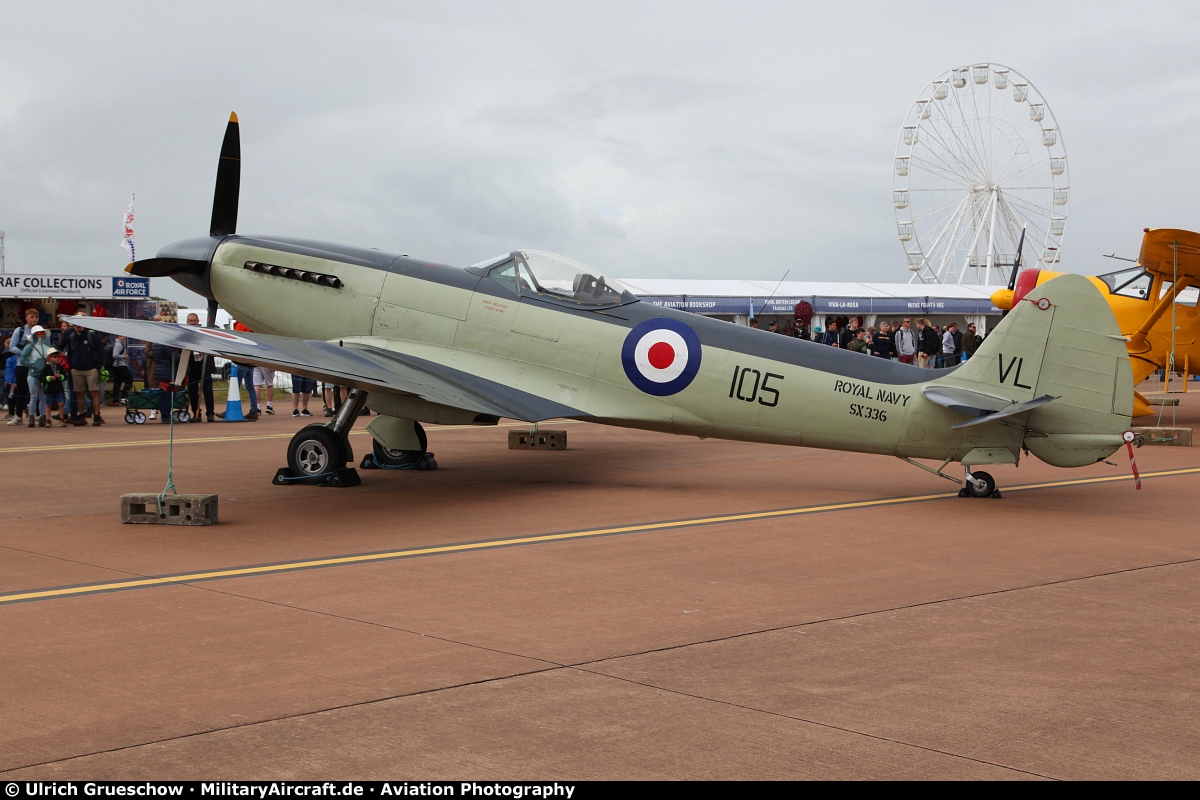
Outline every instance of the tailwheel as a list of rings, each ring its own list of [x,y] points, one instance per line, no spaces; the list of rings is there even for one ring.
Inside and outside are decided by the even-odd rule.
[[[359,466],[364,469],[413,469],[422,471],[436,469],[437,465],[434,454],[427,451],[428,443],[427,436],[420,423],[414,423],[415,431],[420,446],[420,450],[400,450],[387,448],[377,441],[373,441],[373,451],[365,456]]]
[[[345,465],[352,456],[352,452],[344,436],[321,424],[314,424],[302,429],[293,436],[289,444],[287,454],[288,467],[278,471],[273,481],[276,485],[295,483],[335,486],[352,486],[361,483],[354,468],[347,469]]]
[[[989,497],[1000,498],[1000,493],[996,488],[996,483],[993,477],[987,472],[967,472],[965,482],[965,490],[967,496],[980,498]]]

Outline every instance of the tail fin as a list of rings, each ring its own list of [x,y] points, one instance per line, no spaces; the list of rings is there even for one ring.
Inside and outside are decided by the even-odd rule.
[[[1033,407],[1025,424],[1024,446],[1044,461],[1057,466],[1082,466],[1104,458],[1121,446],[1123,432],[1128,428],[1133,405],[1132,371],[1125,344],[1110,307],[1095,286],[1081,275],[1063,274],[1032,290],[984,342],[968,362],[939,382],[996,396]],[[1049,395],[1055,399],[1040,405],[1030,402]]]

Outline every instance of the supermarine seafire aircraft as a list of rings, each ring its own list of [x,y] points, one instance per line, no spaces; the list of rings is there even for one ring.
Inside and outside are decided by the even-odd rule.
[[[1196,289],[1200,286],[1200,233],[1178,229],[1147,229],[1144,234],[1139,256],[1134,265],[1111,273],[1087,278],[1104,294],[1121,330],[1127,337],[1135,387],[1158,369],[1193,375],[1200,374],[1200,305]],[[1002,289],[992,295],[992,302],[999,308],[1008,309],[1023,299],[1030,290],[1063,274],[1049,270],[1027,269],[1019,273],[1010,289]],[[1145,398],[1135,391],[1133,417],[1146,416],[1155,413]]]
[[[942,470],[953,460],[965,465],[962,496],[998,496],[993,478],[976,466],[1018,463],[1023,452],[1064,468],[1100,461],[1120,447],[1130,420],[1134,384],[1124,340],[1103,297],[1086,278],[1068,274],[1031,289],[967,362],[950,369],[927,370],[640,302],[616,281],[567,258],[532,250],[516,251],[464,269],[363,248],[293,238],[235,235],[241,162],[237,117],[232,115],[221,150],[209,236],[170,243],[156,257],[127,267],[138,276],[168,276],[210,299],[208,328],[106,318],[70,317],[71,322],[108,332],[278,369],[353,389],[333,421],[304,427],[293,438],[275,483],[358,484],[348,434],[367,398],[378,415],[368,426],[374,448],[360,466],[408,468],[428,466],[423,423],[490,425],[504,417],[530,422],[561,418],[686,435],[892,455],[959,484]],[[212,328],[218,303],[252,328],[253,334]],[[911,459],[941,461],[936,469]]]

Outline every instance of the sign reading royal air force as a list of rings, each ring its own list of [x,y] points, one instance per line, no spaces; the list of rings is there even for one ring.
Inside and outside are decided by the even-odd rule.
[[[626,338],[622,350],[622,363],[626,374],[633,385],[645,393],[657,396],[668,396],[680,392],[690,384],[698,372],[701,361],[701,346],[698,336],[691,327],[681,321],[670,319],[655,319],[643,322],[632,329]]]
[[[131,277],[113,277],[112,282],[112,298],[149,298],[149,278]]]

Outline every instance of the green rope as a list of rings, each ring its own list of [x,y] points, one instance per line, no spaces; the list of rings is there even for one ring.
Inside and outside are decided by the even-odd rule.
[[[187,389],[181,389],[176,392],[166,392],[171,398],[168,404],[169,424],[169,445],[168,466],[166,484],[157,497],[157,511],[160,518],[164,517],[163,508],[164,501],[168,491],[170,491],[177,496],[178,492],[173,480],[173,453],[175,414],[174,409],[174,397]],[[175,361],[175,354],[172,353],[172,375],[176,374],[178,367]]]

